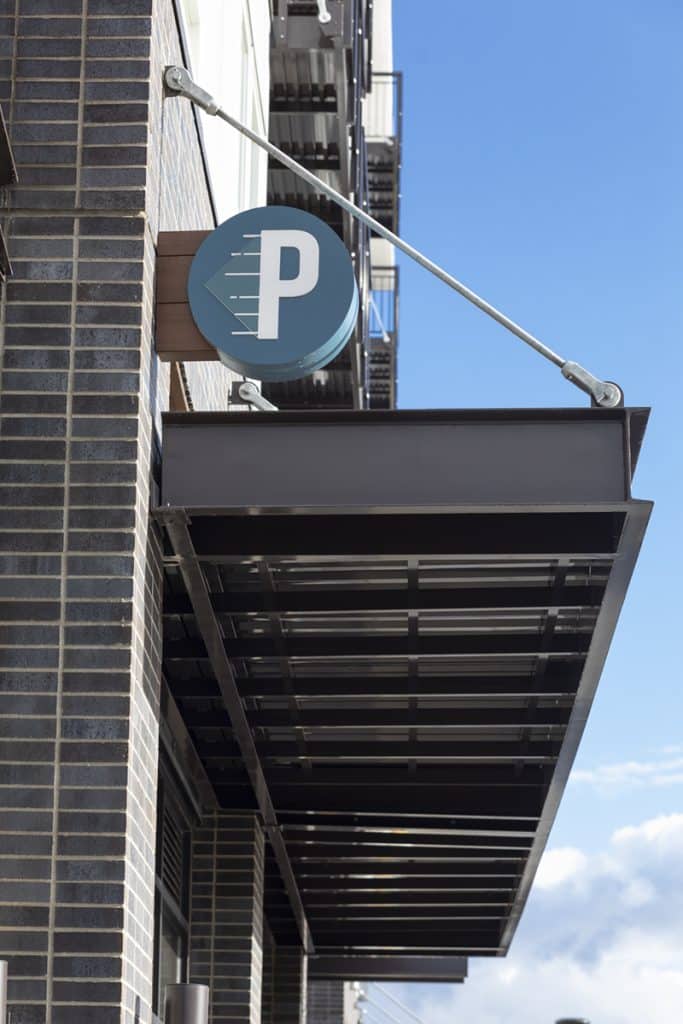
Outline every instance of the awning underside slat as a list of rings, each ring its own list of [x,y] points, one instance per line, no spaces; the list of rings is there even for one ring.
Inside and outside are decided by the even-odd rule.
[[[337,431],[336,464],[296,468],[309,498],[300,509],[277,497],[291,487],[278,468],[290,459],[296,431],[310,444],[304,415],[228,421],[223,448],[218,417],[168,417],[171,459],[160,517],[187,516],[191,546],[205,583],[318,955],[501,955],[509,946],[571,767],[649,515],[650,504],[629,498],[634,441],[622,444],[612,425],[621,423],[628,442],[629,410],[602,415],[587,411],[491,414],[388,414],[381,419],[388,466],[368,509],[330,507],[335,494],[356,493],[351,452],[379,442],[363,418],[310,421]],[[177,553],[170,542],[165,553],[164,674],[223,809],[254,809],[258,805]],[[443,444],[444,494],[468,491],[464,471],[480,482],[498,447],[526,414],[529,427],[519,438],[538,452],[548,425],[572,452],[610,429],[609,480],[601,494],[600,458],[587,447],[585,494],[581,466],[572,468],[571,489],[563,476],[542,480],[543,504],[524,499],[525,480],[518,475],[501,476],[499,502],[417,507],[415,480],[403,508],[395,504],[407,466],[392,458],[391,431],[396,424],[403,445],[413,443],[412,428],[436,427],[417,455]],[[273,855],[267,857],[266,913],[278,941],[296,941],[292,912]],[[466,422],[481,450],[454,474],[438,415],[448,424]],[[220,489],[247,494],[244,475],[254,473],[253,459],[264,475],[253,479],[273,507],[215,507]],[[538,492],[537,468],[517,447],[514,454],[533,494]],[[184,478],[195,438],[207,471]],[[318,487],[324,512],[311,507]],[[192,503],[195,484],[205,500]],[[350,449],[342,444],[348,423]]]

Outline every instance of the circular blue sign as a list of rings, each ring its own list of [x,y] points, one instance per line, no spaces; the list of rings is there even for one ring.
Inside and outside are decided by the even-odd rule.
[[[217,350],[222,363],[241,374],[265,381],[284,381],[302,378],[327,364],[341,351],[353,332],[358,312],[358,292],[351,258],[342,241],[328,225],[312,215],[294,208],[275,206],[246,211],[221,224],[205,239],[194,256],[188,278],[188,297],[192,316],[200,332]]]

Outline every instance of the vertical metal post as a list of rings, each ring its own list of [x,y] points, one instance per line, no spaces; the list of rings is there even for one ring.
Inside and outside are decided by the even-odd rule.
[[[165,1001],[164,1024],[208,1024],[209,1006],[209,990],[208,986],[197,984],[172,984],[166,986],[165,995]]]
[[[8,962],[4,960],[0,960],[0,1024],[6,1024],[7,1018],[7,992],[8,970]]]

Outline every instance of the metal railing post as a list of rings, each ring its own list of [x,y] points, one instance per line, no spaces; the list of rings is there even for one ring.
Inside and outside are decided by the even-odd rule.
[[[165,997],[164,1024],[208,1024],[209,1006],[209,990],[208,986],[197,984],[171,984],[166,986]]]
[[[0,960],[0,1024],[6,1024],[7,1020],[7,993],[8,971],[8,962],[4,960]]]

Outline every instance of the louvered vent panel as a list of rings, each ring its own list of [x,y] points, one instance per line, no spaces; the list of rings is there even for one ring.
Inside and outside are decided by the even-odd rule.
[[[183,833],[178,821],[174,818],[172,809],[164,801],[161,842],[161,868],[160,875],[164,885],[178,906],[182,908],[184,892],[183,863]]]

